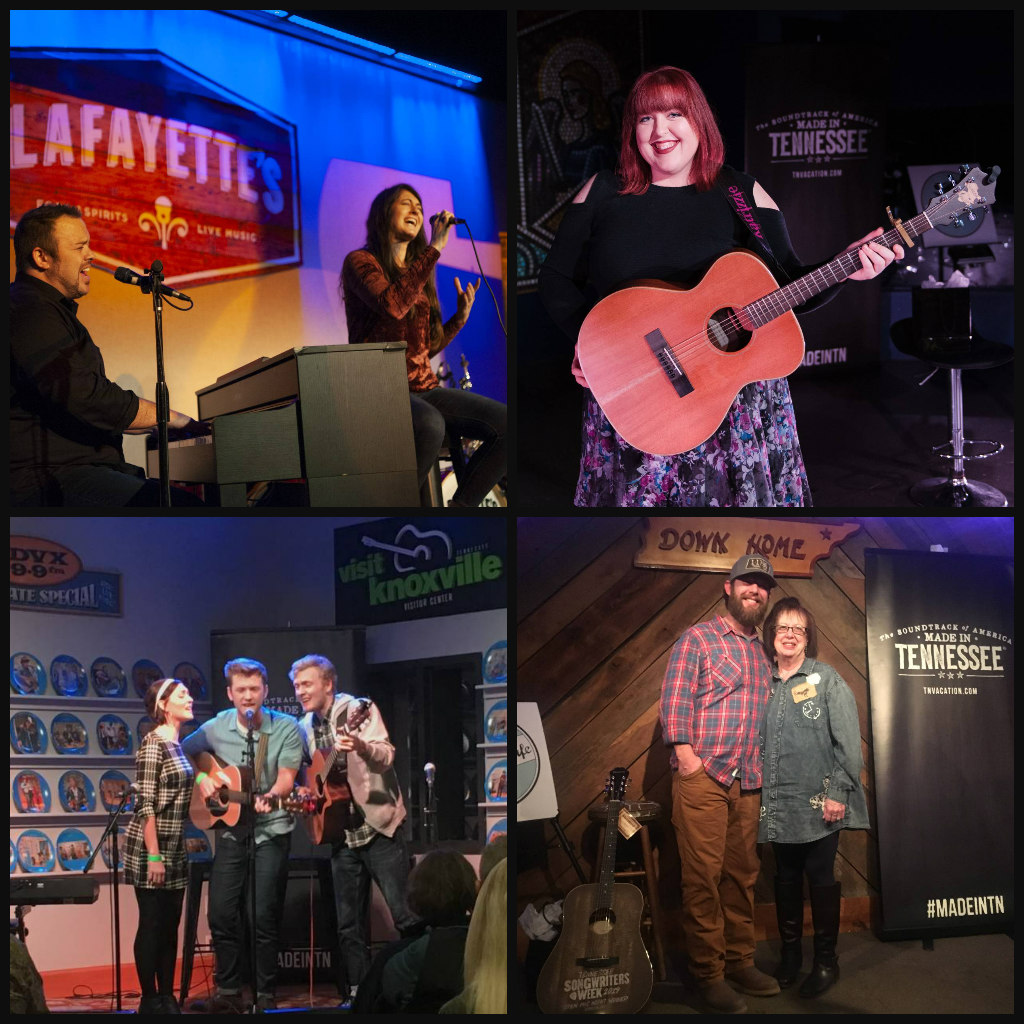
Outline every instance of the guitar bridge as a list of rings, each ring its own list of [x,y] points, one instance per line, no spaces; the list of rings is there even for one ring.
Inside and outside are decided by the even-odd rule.
[[[681,397],[693,392],[694,388],[678,363],[660,329],[656,329],[645,335],[645,339],[660,364],[665,375],[677,393]]]
[[[603,969],[617,965],[620,961],[620,957],[610,956],[608,957],[587,957],[579,958],[575,961],[577,965],[586,969]]]

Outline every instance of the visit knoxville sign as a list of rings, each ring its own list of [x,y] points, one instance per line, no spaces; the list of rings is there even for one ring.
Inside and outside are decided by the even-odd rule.
[[[53,201],[81,207],[98,265],[111,270],[122,264],[141,271],[160,259],[168,283],[207,282],[262,273],[301,262],[295,128],[156,52],[89,51],[70,53],[12,50],[10,97],[10,230],[26,210]]]
[[[770,560],[775,576],[811,577],[816,560],[829,556],[833,549],[859,530],[859,524],[825,520],[818,522],[800,522],[754,518],[687,517],[683,518],[648,518],[645,522],[640,549],[634,559],[634,566],[699,571],[728,572],[738,558],[759,553]]]

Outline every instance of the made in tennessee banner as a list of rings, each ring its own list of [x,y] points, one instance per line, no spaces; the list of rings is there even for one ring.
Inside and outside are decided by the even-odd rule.
[[[871,550],[865,552],[867,643],[881,893],[881,926],[884,938],[1006,931],[1013,928],[1014,698],[1013,560],[942,553]]]

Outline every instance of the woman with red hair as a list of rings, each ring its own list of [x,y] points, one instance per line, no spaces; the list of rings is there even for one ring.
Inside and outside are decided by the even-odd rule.
[[[724,143],[710,107],[697,81],[687,72],[672,66],[643,73],[633,86],[624,106],[618,172],[600,171],[588,180],[566,211],[539,279],[542,299],[554,322],[575,341],[586,315],[599,299],[636,281],[654,279],[688,287],[696,285],[717,258],[738,248],[760,249],[728,200],[723,182],[736,182],[757,208],[757,219],[777,263],[792,279],[807,272],[793,252],[782,213],[754,178],[724,165]],[[787,381],[783,378],[743,386],[718,429],[697,448],[673,456],[652,455],[635,449],[616,432],[592,394],[588,394],[584,415],[581,464],[574,504],[585,507],[804,506],[812,504]],[[858,247],[862,266],[850,280],[870,280],[903,252],[894,252],[870,240],[881,232],[880,228],[851,246]],[[797,309],[806,313],[835,293],[833,289]],[[588,387],[576,352],[572,370],[579,384]]]

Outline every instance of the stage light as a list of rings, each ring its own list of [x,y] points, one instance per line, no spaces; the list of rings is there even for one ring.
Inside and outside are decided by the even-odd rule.
[[[248,12],[248,20],[254,20],[253,15],[258,14],[337,41],[345,51],[392,66],[405,66],[414,73],[461,88],[472,89],[483,81],[480,76],[406,53],[397,52],[394,48],[365,39],[287,11],[273,10],[263,10],[258,12]],[[231,12],[234,16],[246,18],[246,12]]]
[[[396,54],[394,48],[389,47],[364,39],[305,18],[294,15],[289,15],[287,21],[315,31],[320,32],[347,43],[365,48],[377,53],[389,56]]]
[[[403,53],[394,53],[394,59],[407,62],[454,78],[458,86],[466,82],[477,84],[483,80],[478,76],[442,65],[427,60]]]

